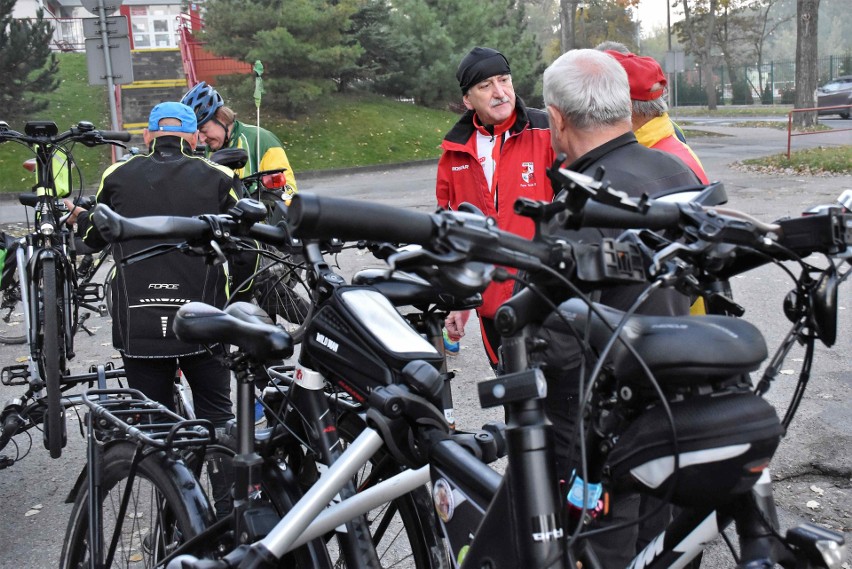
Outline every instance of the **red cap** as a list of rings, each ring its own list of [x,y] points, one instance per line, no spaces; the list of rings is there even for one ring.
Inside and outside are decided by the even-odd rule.
[[[657,99],[663,94],[663,89],[668,83],[659,64],[652,57],[641,56],[631,53],[626,54],[611,50],[604,51],[619,61],[627,73],[630,87],[630,99],[645,101]],[[658,87],[655,91],[650,90],[659,83]]]

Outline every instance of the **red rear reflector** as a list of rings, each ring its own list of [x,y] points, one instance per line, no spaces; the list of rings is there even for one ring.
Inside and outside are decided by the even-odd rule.
[[[27,170],[31,172],[35,172],[36,168],[36,163],[37,163],[35,158],[31,158],[23,162],[22,166]]]

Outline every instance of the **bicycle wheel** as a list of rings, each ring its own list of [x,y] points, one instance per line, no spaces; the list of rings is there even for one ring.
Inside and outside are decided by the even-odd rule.
[[[305,270],[301,265],[276,262],[262,256],[261,261],[261,270],[258,274],[257,281],[253,289],[256,300],[259,306],[287,330],[296,344],[303,338],[306,325],[309,321],[313,311],[310,290],[305,280]]]
[[[40,321],[37,327],[39,334],[39,369],[46,384],[47,402],[47,410],[43,424],[46,447],[52,458],[60,458],[65,442],[65,423],[64,410],[61,404],[61,374],[64,358],[64,335],[60,335],[61,309],[57,295],[58,285],[55,260],[51,258],[43,258],[40,263],[39,285],[41,297],[41,305],[37,311]]]
[[[421,487],[368,513],[367,520],[376,550],[382,567],[425,569],[450,567],[442,537],[438,530],[431,495],[426,487]],[[357,476],[355,481],[357,490],[362,491],[397,474],[404,469],[382,448]],[[338,431],[342,440],[347,445],[353,441],[365,427],[363,421],[358,415],[347,413],[339,418]],[[333,555],[332,547],[329,552]]]
[[[113,559],[103,567],[140,568],[154,566],[181,545],[204,530],[213,520],[198,485],[192,483],[191,473],[178,462],[168,460],[164,454],[158,452],[147,455],[139,462],[131,488],[127,488],[129,473],[136,449],[133,443],[120,442],[106,449],[103,456],[102,501],[95,506],[100,508],[103,524],[103,562],[114,538],[117,544]],[[69,521],[61,554],[60,567],[64,569],[89,568],[92,554],[89,542],[89,489],[84,485],[76,498]],[[127,508],[122,516],[119,507],[128,492]]]
[[[0,293],[0,343],[9,344],[21,344],[26,342],[27,334],[24,312],[25,308],[22,301],[21,291],[17,271],[9,273],[10,283],[4,283],[3,289]]]

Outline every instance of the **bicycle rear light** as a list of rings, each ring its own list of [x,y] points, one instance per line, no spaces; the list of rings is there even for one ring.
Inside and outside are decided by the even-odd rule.
[[[25,160],[22,165],[25,169],[31,172],[35,172],[36,170],[36,166],[37,162],[35,158],[32,158]]]
[[[282,172],[279,173],[271,174],[261,177],[261,184],[268,189],[276,189],[285,187],[287,182],[286,179],[286,175]]]

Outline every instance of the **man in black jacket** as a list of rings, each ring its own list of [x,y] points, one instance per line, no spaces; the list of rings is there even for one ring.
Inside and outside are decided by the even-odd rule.
[[[190,301],[202,301],[222,308],[227,298],[227,279],[222,267],[206,265],[204,260],[174,251],[128,265],[122,265],[121,260],[152,245],[151,241],[132,240],[113,244],[113,256],[118,270],[111,286],[115,309],[113,319],[113,345],[121,352],[130,388],[138,389],[152,399],[173,408],[172,383],[179,365],[192,389],[196,415],[220,427],[233,417],[230,395],[230,372],[202,346],[179,342],[171,329],[177,308]],[[241,182],[230,169],[193,155],[197,140],[196,116],[190,108],[180,103],[166,102],[155,106],[150,113],[148,128],[142,133],[149,152],[112,165],[103,174],[95,199],[125,217],[165,215],[184,216],[223,213],[235,203],[241,193]],[[86,244],[100,250],[107,244],[84,211],[73,211]]]
[[[600,167],[605,169],[604,178],[616,189],[635,197],[678,187],[699,185],[699,180],[689,167],[672,154],[650,149],[639,144],[632,131],[630,90],[627,75],[615,59],[600,51],[586,49],[569,51],[552,63],[544,73],[543,95],[549,118],[552,145],[556,153],[567,154],[567,169],[594,176]],[[543,357],[548,384],[547,413],[554,426],[554,434],[557,441],[557,466],[560,476],[569,481],[572,467],[571,456],[576,439],[577,390],[581,363],[579,346],[561,319],[551,315],[539,332],[550,346]],[[594,540],[595,550],[604,567],[624,567],[633,559],[638,532],[636,524],[622,530],[607,533]],[[688,298],[672,290],[658,290],[638,309],[636,313],[660,315],[684,315],[688,313]],[[611,287],[600,292],[600,302],[620,310],[628,310],[647,285]],[[639,504],[638,494],[616,492],[611,503],[612,524],[637,519]],[[599,229],[587,229],[572,233],[571,238],[595,243],[603,236],[616,236],[618,231]]]

